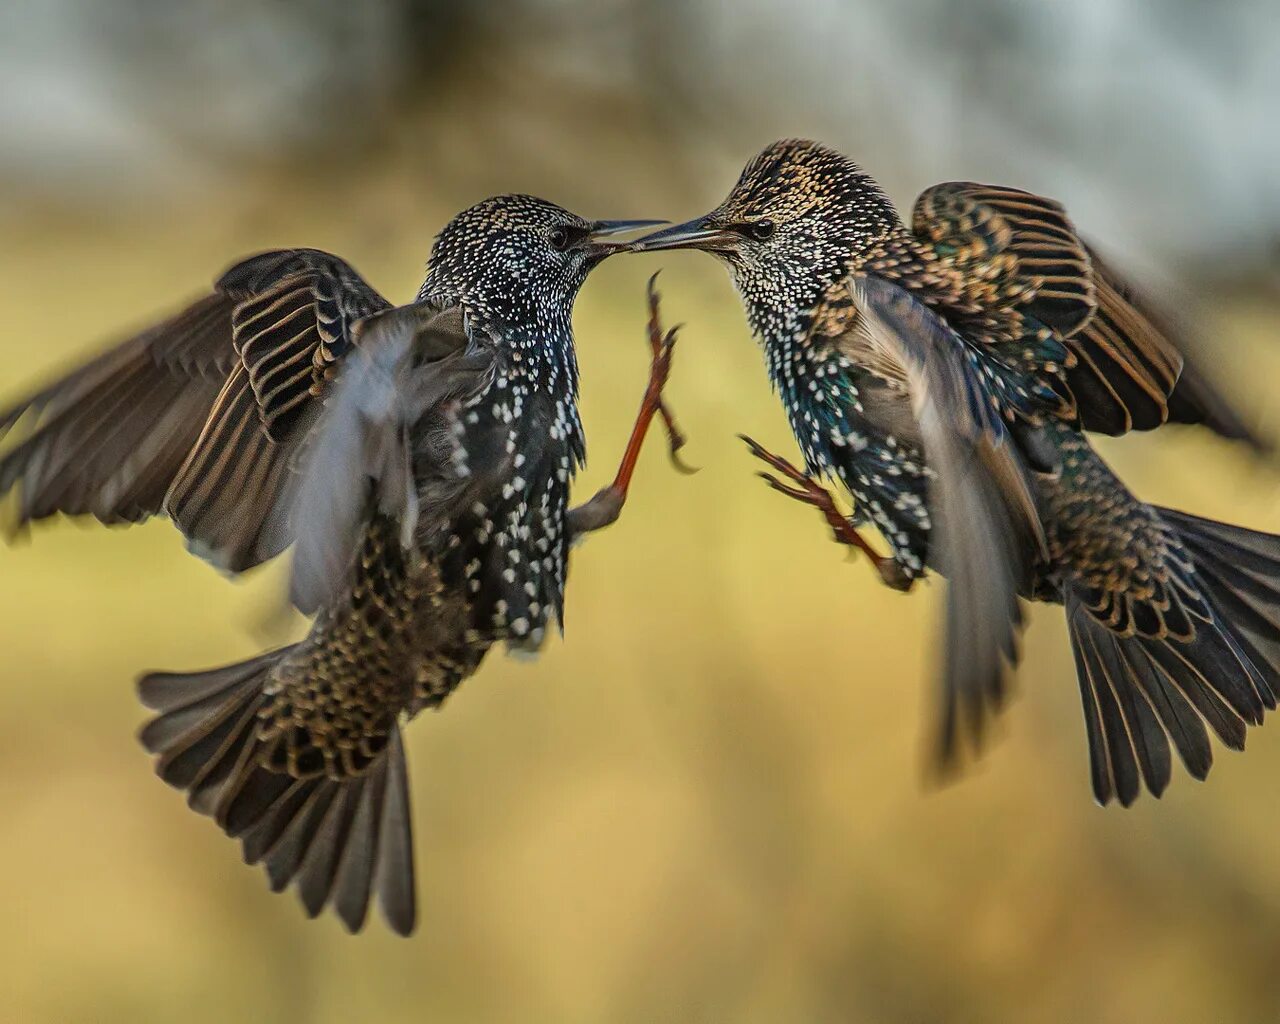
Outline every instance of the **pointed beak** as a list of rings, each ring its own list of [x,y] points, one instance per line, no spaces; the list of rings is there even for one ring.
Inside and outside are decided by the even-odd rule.
[[[593,222],[590,226],[585,250],[592,266],[596,265],[615,253],[631,251],[631,243],[609,240],[613,236],[670,222],[663,220],[601,220]]]
[[[704,216],[647,235],[630,244],[633,252],[645,252],[675,249],[699,249],[709,251],[718,251],[734,248],[740,240],[739,233],[719,226]]]
[[[590,226],[590,239],[594,241],[620,234],[669,223],[670,221],[641,219],[642,220],[601,220],[593,222]]]

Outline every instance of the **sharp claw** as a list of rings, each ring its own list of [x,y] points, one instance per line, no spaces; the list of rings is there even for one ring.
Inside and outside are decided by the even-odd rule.
[[[687,463],[681,458],[676,449],[672,449],[669,453],[669,459],[673,467],[679,472],[690,477],[700,472],[701,467],[693,466]]]
[[[762,479],[773,489],[778,492],[807,504],[814,504],[811,496],[804,492],[786,485],[770,474],[763,472],[756,474]]]
[[[673,415],[663,399],[663,391],[669,380],[674,349],[682,324],[678,324],[663,332],[660,316],[660,297],[656,289],[657,271],[648,279],[647,290],[649,308],[648,341],[651,351],[649,379],[636,428],[639,434],[633,433],[633,442],[639,442],[655,414],[661,416],[667,434],[669,459],[678,472],[688,475],[697,472],[696,467],[688,466],[677,453],[685,445],[685,438],[678,428]],[[638,450],[638,445],[633,453],[629,448],[629,458],[624,458],[624,468],[618,471],[628,479]]]

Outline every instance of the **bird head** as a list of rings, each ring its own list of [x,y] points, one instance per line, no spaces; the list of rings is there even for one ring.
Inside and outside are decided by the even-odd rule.
[[[747,164],[732,191],[719,206],[702,216],[646,236],[631,244],[632,252],[690,248],[708,251],[727,265],[748,308],[748,314],[758,332],[783,312],[811,305],[825,285],[854,268],[859,256],[901,223],[891,201],[875,181],[847,157],[821,144],[803,140],[784,140],[771,144]]]
[[[548,317],[567,317],[577,293],[590,271],[611,254],[628,249],[626,244],[610,241],[613,235],[666,222],[650,220],[588,221],[542,198],[513,193],[490,198],[469,207],[452,219],[435,240],[420,297],[441,296],[467,304],[474,312],[514,327],[544,322]]]

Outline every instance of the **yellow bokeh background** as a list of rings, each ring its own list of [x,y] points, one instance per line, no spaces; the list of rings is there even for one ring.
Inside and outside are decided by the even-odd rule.
[[[584,499],[610,477],[645,381],[644,280],[660,266],[665,319],[684,323],[669,394],[701,472],[679,477],[651,444],[621,521],[574,552],[565,631],[531,664],[494,653],[438,714],[425,714],[407,730],[419,884],[420,929],[406,942],[374,922],[354,939],[330,916],[308,923],[293,895],[273,896],[231,843],[158,780],[134,735],[145,718],[131,687],[142,669],[195,669],[244,657],[302,626],[280,621],[281,566],[232,584],[189,555],[167,522],[122,531],[65,522],[40,525],[0,559],[0,1020],[28,1023],[86,1021],[829,1022],[1262,1022],[1280,1019],[1280,730],[1253,730],[1245,756],[1221,752],[1205,785],[1180,772],[1162,801],[1145,796],[1129,811],[1092,804],[1076,683],[1059,609],[1039,605],[1031,615],[1017,695],[987,755],[956,784],[931,789],[923,773],[941,583],[897,596],[830,542],[818,516],[767,491],[735,432],[794,451],[725,273],[698,253],[612,259],[586,283],[575,314],[591,462],[576,491]],[[592,217],[691,216],[724,191],[749,147],[711,164],[704,179],[663,162],[662,125],[612,122],[606,104],[574,157],[495,163],[492,153],[519,151],[520,130],[492,119],[504,147],[460,142],[443,184],[432,177],[432,143],[421,139],[333,167],[262,167],[205,195],[135,192],[118,204],[92,191],[60,201],[18,193],[0,218],[0,399],[15,398],[58,369],[195,295],[235,256],[296,243],[338,251],[394,300],[414,295],[432,235],[457,208],[496,190],[536,191]],[[1280,532],[1280,471],[1221,441],[1187,429],[1100,444],[1131,488],[1152,501]],[[1203,288],[1200,325],[1215,371],[1251,409],[1266,409],[1280,374],[1280,305],[1267,290]],[[785,117],[771,114],[757,141],[789,133]]]

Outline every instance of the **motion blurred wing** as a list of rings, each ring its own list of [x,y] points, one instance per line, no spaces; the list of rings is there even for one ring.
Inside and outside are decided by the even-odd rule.
[[[361,318],[390,306],[346,262],[317,250],[280,250],[257,255],[232,267],[216,284],[216,291],[174,317],[125,342],[0,414],[0,437],[14,441],[0,458],[0,496],[16,490],[18,525],[54,514],[91,514],[106,523],[135,522],[161,512],[170,515],[196,551],[227,571],[241,571],[276,555],[292,541],[286,505],[301,449],[339,366],[353,345],[353,327]]]
[[[998,709],[1004,700],[1006,666],[1015,663],[1021,616],[1017,595],[1036,558],[1044,554],[1044,537],[1020,458],[1005,427],[974,372],[964,343],[943,321],[901,287],[873,275],[857,275],[852,283],[866,342],[888,353],[905,369],[926,458],[935,475],[929,494],[937,525],[931,558],[948,580],[946,646],[943,680],[943,707],[938,754],[944,768],[959,756],[959,733],[962,725],[975,743],[980,741],[987,709]]]
[[[1228,439],[1241,441],[1259,454],[1270,454],[1275,444],[1261,435],[1223,392],[1204,366],[1204,348],[1164,311],[1090,247],[1089,252],[1096,275],[1105,280],[1119,297],[1137,312],[1177,349],[1183,360],[1181,372],[1168,401],[1168,420],[1173,423],[1200,424]]]
[[[371,515],[382,515],[397,524],[402,543],[407,549],[419,534],[443,528],[486,484],[473,473],[458,445],[457,418],[459,399],[479,389],[493,369],[494,348],[469,339],[459,307],[440,310],[425,302],[389,309],[356,324],[357,349],[349,356],[309,444],[290,520],[297,534],[291,582],[292,600],[307,614],[325,606],[344,589],[365,524]]]
[[[9,442],[0,459],[0,497],[16,491],[16,526],[57,514],[90,515],[107,524],[138,522],[160,512],[171,482],[194,444],[236,357],[231,340],[233,299],[217,292],[202,299],[175,316],[126,341],[0,413],[0,440]]]

